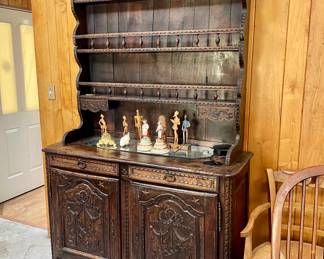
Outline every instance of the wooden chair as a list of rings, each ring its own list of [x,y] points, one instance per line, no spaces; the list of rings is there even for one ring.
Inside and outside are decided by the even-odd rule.
[[[241,233],[241,237],[245,238],[245,246],[244,259],[265,259],[269,258],[276,259],[281,259],[285,258],[289,259],[324,258],[324,249],[317,244],[319,237],[324,238],[324,231],[318,229],[319,215],[324,214],[324,207],[319,204],[319,195],[320,189],[324,189],[324,182],[321,176],[324,176],[324,165],[301,170],[295,173],[291,172],[267,170],[270,196],[270,202],[261,205],[254,209],[251,214],[247,225]],[[252,251],[252,233],[256,220],[260,214],[269,211],[271,208],[271,242],[263,243]],[[310,236],[310,240],[304,240],[305,233]],[[310,226],[306,226],[305,220],[310,221]],[[281,185],[277,193],[277,184]],[[282,234],[287,236],[282,241]]]

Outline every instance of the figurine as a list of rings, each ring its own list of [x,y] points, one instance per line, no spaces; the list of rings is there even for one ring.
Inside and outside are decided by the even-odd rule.
[[[123,136],[120,140],[120,146],[123,147],[129,146],[130,142],[130,134],[129,132]]]
[[[97,143],[97,147],[107,147],[113,149],[114,149],[117,147],[114,141],[111,137],[107,130],[107,125],[103,114],[101,114],[100,117],[99,123],[101,131],[101,136],[98,142]]]
[[[183,140],[183,143],[184,145],[188,143],[188,129],[189,129],[191,125],[189,121],[188,119],[187,121],[187,116],[185,113],[184,118],[184,119],[182,123]]]
[[[153,148],[152,151],[152,153],[161,154],[167,154],[169,151],[168,147],[166,143],[166,120],[165,116],[161,115],[160,115],[158,120],[158,124],[156,130],[156,131],[158,134],[158,138],[157,138]]]
[[[140,151],[145,152],[149,152],[152,148],[152,143],[148,135],[149,126],[146,119],[143,119],[143,125],[141,127],[142,131],[141,133],[142,137],[139,144],[137,146],[137,150]]]
[[[189,129],[191,125],[189,119],[188,121],[187,116],[185,113],[184,117],[184,121],[183,119],[181,130],[182,128],[183,138],[183,144],[180,148],[183,150],[189,151],[191,148],[190,144],[188,144],[188,129]]]
[[[123,119],[123,120],[122,124],[124,129],[123,132],[123,136],[127,134],[128,132],[128,125],[126,116],[124,114]]]
[[[120,145],[121,147],[125,147],[129,145],[130,143],[130,134],[128,130],[128,125],[126,116],[124,114],[123,119],[123,120],[122,124],[124,129],[123,132],[123,136],[120,140]]]
[[[173,117],[174,118],[169,120],[171,121],[173,125],[172,128],[174,132],[174,142],[171,146],[173,150],[177,150],[179,149],[179,145],[178,142],[179,144],[178,133],[178,126],[180,125],[180,121],[179,116],[178,118],[179,112],[177,111],[175,111]]]
[[[99,123],[101,131],[101,135],[102,135],[107,132],[107,125],[105,121],[103,113],[102,115],[101,113]]]
[[[136,115],[134,117],[135,124],[135,128],[137,129],[138,134],[138,138],[141,139],[142,135],[142,130],[143,116],[141,116],[138,109],[136,111]]]

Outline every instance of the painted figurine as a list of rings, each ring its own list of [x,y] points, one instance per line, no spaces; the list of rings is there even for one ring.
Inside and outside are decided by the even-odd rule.
[[[143,119],[143,123],[141,127],[142,130],[141,135],[142,136],[140,142],[137,146],[137,149],[138,151],[147,152],[151,151],[152,147],[152,143],[151,140],[148,135],[149,126],[146,119]]]
[[[101,136],[98,142],[97,143],[97,147],[103,147],[107,148],[114,149],[117,147],[114,141],[111,137],[107,130],[107,124],[104,118],[104,116],[102,113],[100,116],[99,124],[101,131]]]
[[[177,111],[175,111],[173,117],[174,118],[169,120],[171,121],[173,125],[172,124],[172,128],[174,132],[174,143],[171,145],[173,150],[178,150],[179,148],[179,143],[178,132],[178,128],[180,124],[180,120],[178,116],[179,114],[179,112]]]
[[[191,125],[189,119],[188,121],[187,116],[185,113],[184,117],[184,121],[183,119],[182,125],[183,141],[183,145],[187,144],[188,142],[188,129],[189,129]]]
[[[148,135],[149,126],[146,119],[143,120],[142,129],[142,137],[147,137]]]
[[[142,130],[143,116],[141,116],[138,109],[136,111],[136,115],[134,116],[135,126],[136,130],[137,128],[138,138],[141,139],[142,135]]]
[[[168,147],[166,143],[166,120],[165,116],[161,115],[160,115],[158,120],[158,124],[156,129],[157,135],[158,133],[158,138],[157,138],[152,150],[152,153],[161,154],[167,154],[169,151]]]
[[[128,130],[128,125],[126,116],[124,114],[123,119],[122,125],[124,129],[123,131],[123,135],[120,140],[120,145],[121,147],[125,147],[129,145],[130,143],[130,134]]]
[[[128,125],[126,116],[124,114],[123,119],[122,125],[124,129],[123,132],[123,136],[127,134],[128,132]]]

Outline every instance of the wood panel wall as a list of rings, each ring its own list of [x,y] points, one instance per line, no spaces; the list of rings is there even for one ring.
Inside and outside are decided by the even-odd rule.
[[[79,118],[77,110],[76,83],[76,78],[78,71],[78,66],[75,61],[73,48],[72,35],[75,25],[75,20],[71,10],[71,0],[32,0],[32,9],[35,39],[37,74],[39,91],[40,113],[42,132],[42,145],[45,146],[61,141],[65,132],[71,129],[76,128],[79,124]],[[55,87],[56,100],[48,100],[48,87],[51,85]]]
[[[324,146],[322,142],[324,134],[324,21],[321,17],[324,12],[324,0],[305,0],[301,1],[289,0],[250,0],[249,48],[247,55],[247,96],[245,138],[245,149],[254,153],[251,168],[250,210],[266,201],[268,197],[266,176],[264,171],[267,167],[288,169],[292,170],[318,164],[324,163]],[[32,0],[36,48],[43,146],[60,141],[64,132],[77,126],[79,122],[76,107],[75,79],[78,69],[73,56],[72,34],[75,24],[70,8],[70,0]],[[260,224],[263,228],[258,227],[256,235],[256,244],[266,239],[268,234],[267,224]],[[53,101],[47,100],[47,88],[51,83],[56,87],[57,99]]]
[[[0,0],[0,7],[3,6],[7,7],[11,7],[21,9],[31,10],[31,0]]]

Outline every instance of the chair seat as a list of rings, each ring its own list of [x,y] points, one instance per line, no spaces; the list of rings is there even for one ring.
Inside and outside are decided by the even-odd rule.
[[[271,259],[271,243],[269,242],[265,242],[254,249],[253,252],[252,258],[255,259]],[[298,256],[298,252],[299,242],[297,241],[291,241],[291,247],[290,258],[294,259],[299,257]],[[303,254],[302,258],[304,259],[311,258],[311,244],[307,243],[303,243]],[[286,257],[286,241],[281,241],[280,254],[280,259],[285,259]],[[317,246],[316,247],[316,254],[315,258],[318,259],[322,259],[323,257],[323,251],[324,251],[323,247]]]

